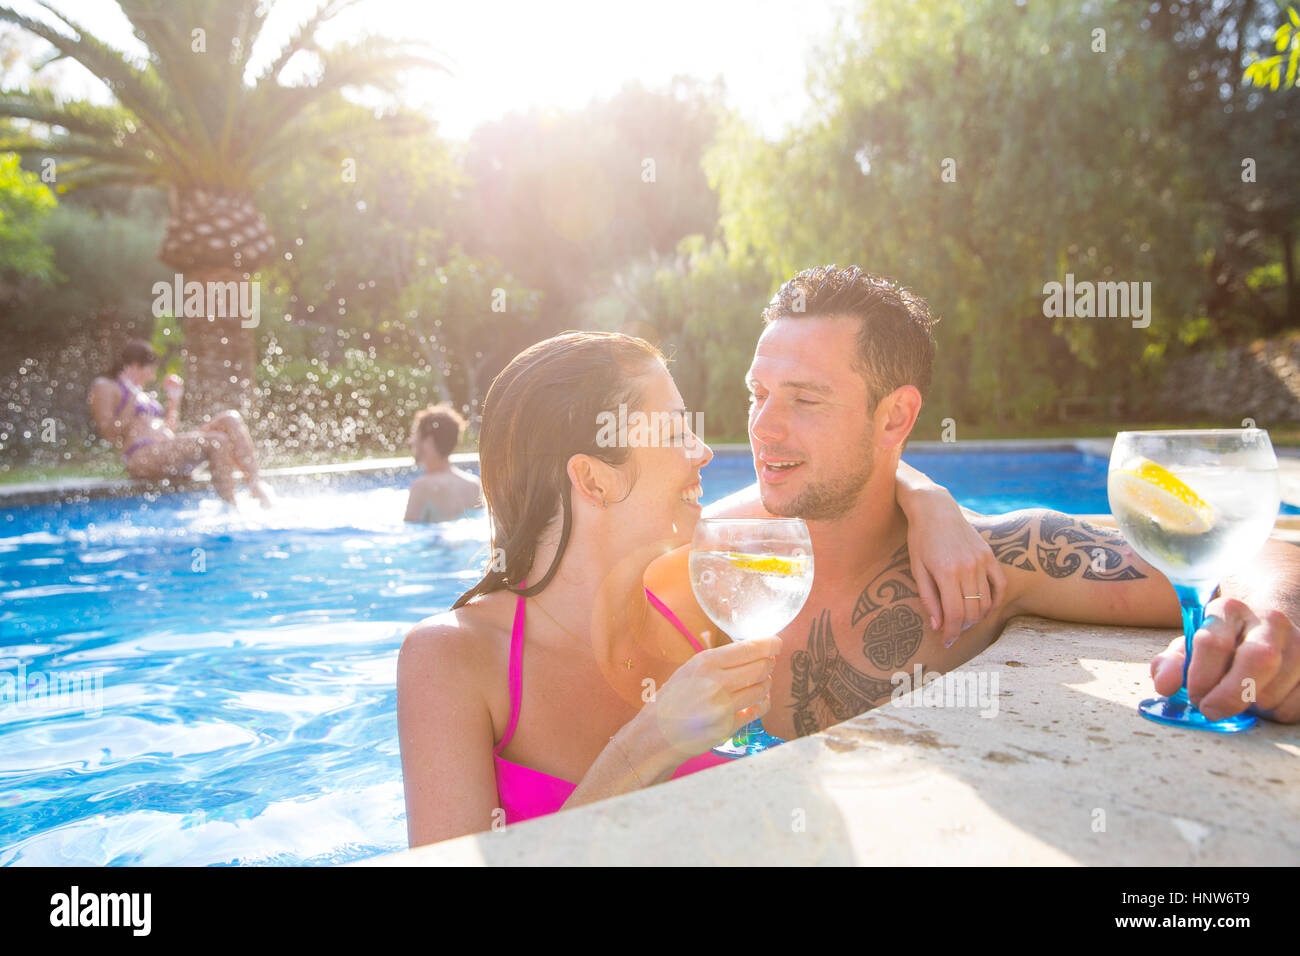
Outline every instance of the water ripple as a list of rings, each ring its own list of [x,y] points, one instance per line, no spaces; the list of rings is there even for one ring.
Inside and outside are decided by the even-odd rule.
[[[370,480],[333,491],[317,487],[298,495],[285,492],[277,509],[230,515],[210,496],[188,493],[144,499],[68,503],[0,511],[0,692],[0,791],[0,865],[147,865],[336,864],[404,847],[406,839],[396,720],[395,668],[402,636],[419,619],[443,611],[479,573],[487,555],[488,526],[482,512],[436,527],[402,523],[405,488]],[[28,699],[17,701],[19,676]]]

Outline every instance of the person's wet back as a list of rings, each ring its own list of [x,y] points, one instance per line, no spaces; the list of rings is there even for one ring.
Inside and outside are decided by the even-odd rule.
[[[411,432],[410,443],[413,456],[424,473],[411,484],[404,521],[410,522],[437,522],[458,517],[481,503],[481,486],[478,478],[471,473],[451,466],[450,457],[456,446],[465,423],[463,418],[446,403],[423,409],[416,413]]]

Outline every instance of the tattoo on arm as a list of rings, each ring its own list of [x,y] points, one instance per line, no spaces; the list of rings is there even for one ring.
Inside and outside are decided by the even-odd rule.
[[[996,558],[1003,563],[1028,571],[1042,571],[1054,578],[1065,578],[1081,573],[1081,578],[1105,582],[1132,580],[1147,577],[1132,561],[1130,548],[1118,532],[1098,528],[1059,512],[1046,511],[1039,513],[1009,515],[983,532]]]
[[[1029,571],[1037,570],[1029,559],[1032,516],[1008,516],[992,527],[984,532],[985,536],[996,559],[1003,563]]]

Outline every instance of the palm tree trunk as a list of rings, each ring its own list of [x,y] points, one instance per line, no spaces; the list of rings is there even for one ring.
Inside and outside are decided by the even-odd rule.
[[[186,417],[204,419],[230,407],[248,416],[256,362],[253,329],[244,327],[243,306],[254,306],[250,274],[268,259],[275,242],[261,214],[247,195],[204,187],[171,187],[168,192],[170,213],[159,258],[174,270],[185,288],[197,281],[204,291],[201,303],[185,296],[173,305],[183,332],[187,378]]]
[[[184,311],[180,320],[185,350],[186,385],[184,413],[187,419],[206,420],[225,409],[235,409],[247,418],[252,408],[251,396],[255,380],[256,353],[253,328],[244,328],[240,315],[209,315],[206,306],[197,316]],[[186,273],[185,282],[198,281],[207,289],[209,283],[246,282],[246,273],[232,269],[211,269]]]

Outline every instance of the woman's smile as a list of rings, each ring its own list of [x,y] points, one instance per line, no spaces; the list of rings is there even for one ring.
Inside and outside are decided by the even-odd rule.
[[[680,497],[683,502],[697,509],[701,508],[699,500],[702,494],[702,482],[698,481],[682,491]]]

